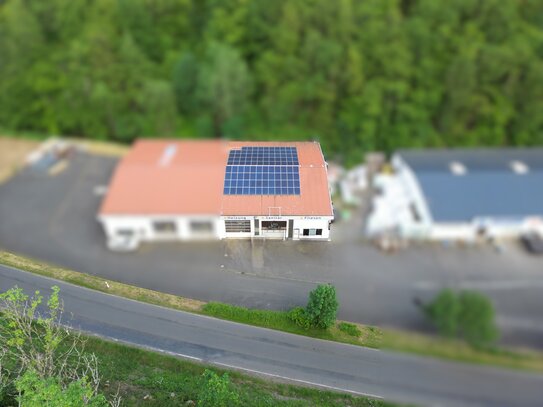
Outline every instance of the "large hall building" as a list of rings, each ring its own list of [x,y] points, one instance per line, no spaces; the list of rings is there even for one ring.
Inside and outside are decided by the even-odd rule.
[[[241,238],[268,238],[302,240],[329,240],[333,211],[327,180],[327,166],[319,144],[315,142],[232,142],[216,140],[199,141],[189,140],[139,140],[117,166],[97,218],[102,224],[111,248],[135,247],[142,241]]]

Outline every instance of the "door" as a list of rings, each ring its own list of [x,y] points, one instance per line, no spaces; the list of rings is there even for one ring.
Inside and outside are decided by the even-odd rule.
[[[287,221],[261,221],[261,230],[262,236],[268,238],[285,239],[286,237],[287,225]]]

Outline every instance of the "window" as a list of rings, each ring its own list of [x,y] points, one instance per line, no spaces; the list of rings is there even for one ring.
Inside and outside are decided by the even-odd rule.
[[[251,224],[250,220],[226,220],[225,223],[225,229],[227,233],[242,233],[240,232],[246,233],[251,232]]]
[[[414,203],[411,203],[409,206],[413,219],[415,222],[419,222],[421,221],[421,217]]]
[[[126,237],[130,237],[134,235],[134,230],[130,229],[118,229],[116,232],[117,235],[120,236]]]
[[[303,236],[309,236],[309,229],[303,229]]]
[[[191,221],[190,224],[190,228],[192,232],[201,233],[208,233],[213,232],[213,226],[212,222],[208,221]]]
[[[262,221],[262,229],[271,230],[286,230],[287,226],[287,222],[285,221]]]
[[[322,229],[303,229],[303,236],[322,236]]]
[[[316,235],[321,236],[322,236],[322,229],[316,229]]]
[[[177,229],[176,224],[174,221],[154,221],[153,224],[154,231],[157,233],[161,233],[166,234],[176,233]]]
[[[257,219],[255,219],[254,222],[255,236],[259,236],[260,232],[259,234],[259,225],[260,221]]]

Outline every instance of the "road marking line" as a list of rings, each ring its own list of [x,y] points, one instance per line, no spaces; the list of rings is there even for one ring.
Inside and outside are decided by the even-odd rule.
[[[200,362],[204,362],[204,359],[197,357],[176,352],[165,350],[151,346],[147,345],[120,339],[112,336],[99,334],[90,331],[78,329],[71,326],[64,324],[60,325],[68,329],[73,330],[84,333],[88,335],[112,341],[118,343],[136,347],[139,348],[178,357],[192,360]]]
[[[374,394],[361,392],[344,388],[327,385],[304,380],[300,379],[296,379],[285,376],[269,373],[247,368],[241,367],[220,362],[216,362],[193,356],[171,351],[164,350],[150,346],[123,340],[106,335],[102,335],[87,331],[83,331],[90,335],[111,340],[118,343],[122,343],[161,353],[188,359],[203,363],[207,363],[215,365],[248,372],[282,379],[328,389],[338,391],[345,392],[357,395],[369,397],[377,399],[383,399],[383,397]],[[62,325],[70,329],[74,329],[73,327]]]
[[[383,399],[383,397],[369,393],[366,393],[348,389],[344,388],[327,385],[304,380],[291,378],[289,377],[260,371],[251,369],[228,364],[225,363],[208,361],[213,364],[233,369],[236,369],[249,372],[268,376],[282,379],[301,383],[333,390],[350,393],[363,396],[370,397],[378,399]]]
[[[201,358],[188,355],[175,352],[172,351],[162,350],[161,349],[148,346],[146,346],[147,349],[162,353],[164,353],[172,356],[176,356],[182,358],[184,358],[197,361],[199,362],[203,362],[203,359]]]

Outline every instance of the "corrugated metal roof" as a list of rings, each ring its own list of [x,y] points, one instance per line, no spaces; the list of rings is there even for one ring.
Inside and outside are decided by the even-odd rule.
[[[461,163],[466,167],[467,171],[506,171],[510,170],[510,165],[512,161],[518,161],[523,162],[531,169],[543,170],[543,148],[480,148],[476,149],[452,149],[400,150],[396,153],[401,156],[409,165],[414,171],[449,171],[450,162],[457,162]]]
[[[225,142],[221,141],[139,140],[121,161],[115,172],[100,211],[100,215],[154,215],[197,214],[234,216],[251,215],[269,215],[332,216],[332,211],[326,173],[326,166],[319,144],[314,142]],[[275,195],[268,196],[262,195],[223,195],[223,186],[228,152],[232,149],[244,146],[267,146],[271,147],[292,146],[297,148],[300,167],[300,186],[301,192],[299,196]]]
[[[525,149],[510,149],[404,150],[397,152],[414,172],[425,196],[434,221],[447,222],[470,221],[477,217],[518,218],[529,216],[543,216],[543,148]],[[450,170],[453,162],[462,164],[466,170],[462,176]],[[527,171],[516,172],[514,162],[526,165]]]

